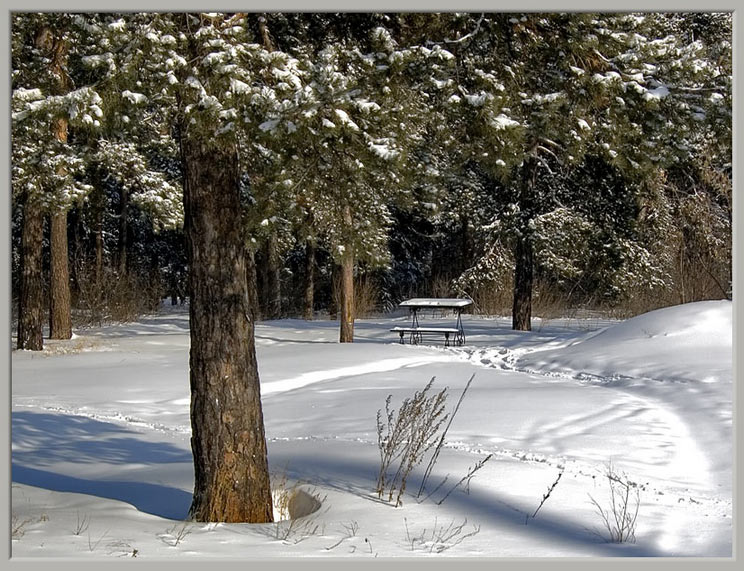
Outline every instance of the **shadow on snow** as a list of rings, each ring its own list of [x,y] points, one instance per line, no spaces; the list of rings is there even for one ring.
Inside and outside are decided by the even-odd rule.
[[[167,443],[154,443],[141,440],[136,432],[114,424],[77,416],[28,412],[13,412],[12,417],[12,481],[59,492],[72,492],[127,502],[143,512],[170,519],[185,519],[191,500],[191,493],[173,487],[136,480],[138,476],[131,472],[135,481],[120,481],[106,479],[88,479],[66,476],[57,465],[61,463],[124,465],[152,465],[181,463],[188,464],[191,471],[192,457],[191,452]]]

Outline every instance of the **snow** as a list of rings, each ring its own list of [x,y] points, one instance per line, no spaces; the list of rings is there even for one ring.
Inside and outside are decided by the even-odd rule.
[[[492,126],[497,130],[502,130],[507,128],[519,126],[520,124],[519,122],[514,120],[507,116],[502,113],[497,116],[490,121],[491,126]]]
[[[259,125],[259,129],[264,132],[269,131],[274,131],[279,124],[281,119],[271,119],[264,122]]]
[[[132,92],[129,90],[124,90],[121,96],[128,100],[134,104],[140,104],[145,103],[147,99],[145,95],[138,93]]]
[[[258,525],[185,522],[194,483],[190,442],[187,309],[164,305],[160,313],[132,323],[81,330],[69,341],[47,341],[44,352],[12,352],[12,518],[19,530],[12,541],[13,558],[255,559],[297,557],[447,557],[628,557],[732,557],[732,322],[730,301],[711,301],[666,308],[624,321],[577,319],[534,320],[532,332],[511,331],[509,319],[463,316],[467,344],[446,348],[433,337],[420,346],[401,345],[389,328],[410,323],[403,310],[385,317],[356,321],[354,344],[338,344],[338,322],[283,320],[257,323],[256,344],[271,472],[320,502],[319,509],[290,521]],[[474,379],[450,428],[425,494],[416,499],[426,461],[412,475],[401,508],[378,500],[374,492],[379,462],[375,416],[389,394],[394,409],[435,377],[434,390],[450,387],[446,408],[451,412],[471,375]],[[603,525],[589,497],[605,502],[609,494],[604,473],[609,462],[639,486],[640,503],[635,543],[613,544],[602,538]],[[474,476],[438,504],[452,486],[489,453],[494,455]],[[421,325],[452,325],[453,315],[438,316],[420,313]],[[560,480],[535,517],[531,517],[560,473]],[[447,531],[462,525],[460,532],[446,540]],[[448,475],[441,489],[426,497]]]
[[[643,94],[644,99],[648,100],[657,99],[662,99],[669,95],[669,89],[665,86],[662,85],[650,90]]]

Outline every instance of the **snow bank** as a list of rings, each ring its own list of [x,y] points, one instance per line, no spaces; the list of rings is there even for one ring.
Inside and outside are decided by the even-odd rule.
[[[724,300],[690,303],[649,312],[579,339],[568,347],[536,351],[523,355],[516,363],[517,369],[563,373],[573,376],[594,375],[606,378],[631,377],[675,381],[730,382],[732,373],[732,302]]]

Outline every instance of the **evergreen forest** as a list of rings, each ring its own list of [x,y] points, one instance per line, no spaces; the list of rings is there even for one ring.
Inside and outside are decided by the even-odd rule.
[[[353,341],[353,319],[392,310],[410,297],[470,297],[474,313],[512,316],[513,329],[530,330],[532,318],[590,310],[626,317],[665,306],[732,296],[732,14],[703,12],[650,13],[15,13],[11,14],[11,207],[13,315],[19,349],[41,350],[44,337],[70,338],[73,327],[136,319],[166,303],[185,304],[199,291],[207,313],[221,298],[206,268],[221,266],[221,282],[244,280],[230,295],[248,297],[245,308],[254,320],[330,317],[341,321],[341,341]]]

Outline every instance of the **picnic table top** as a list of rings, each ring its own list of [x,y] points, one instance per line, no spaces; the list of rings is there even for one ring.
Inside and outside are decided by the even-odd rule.
[[[413,298],[402,302],[398,305],[401,307],[418,308],[434,308],[438,307],[451,308],[462,308],[470,305],[474,302],[470,299],[458,298]]]
[[[389,330],[395,332],[420,332],[424,333],[428,332],[435,333],[459,333],[461,330],[457,328],[431,327],[394,327]]]

